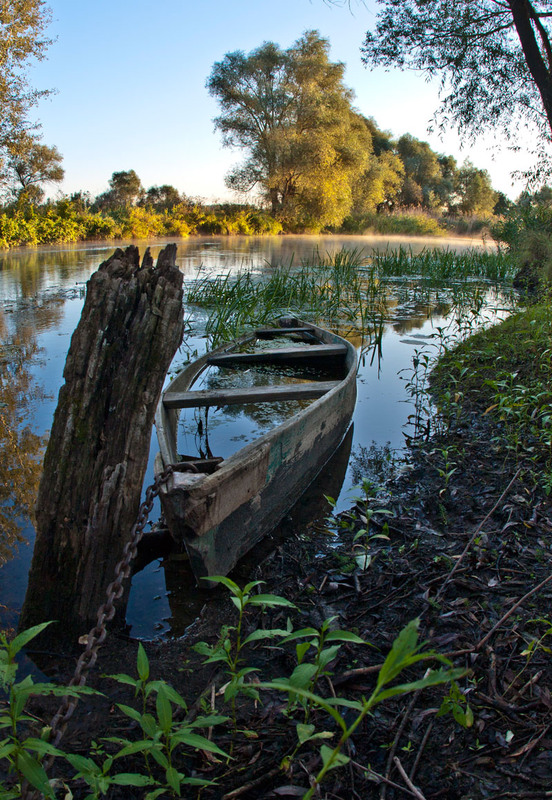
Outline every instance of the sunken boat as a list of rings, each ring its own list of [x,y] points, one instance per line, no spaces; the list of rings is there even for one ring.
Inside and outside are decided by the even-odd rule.
[[[281,318],[271,327],[258,328],[211,351],[184,367],[165,388],[155,415],[159,449],[154,468],[157,474],[172,464],[173,472],[159,494],[168,529],[177,545],[186,549],[195,578],[205,587],[202,577],[227,574],[242,556],[250,550],[277,525],[313,481],[342,440],[350,425],[356,399],[357,354],[354,345],[334,333],[294,318]],[[224,459],[213,454],[182,455],[177,452],[179,417],[182,409],[205,409],[229,406],[255,407],[267,403],[269,409],[292,408],[286,418],[274,412],[277,424]],[[232,377],[263,373],[262,385],[250,385]],[[219,383],[199,378],[210,371],[224,377]]]

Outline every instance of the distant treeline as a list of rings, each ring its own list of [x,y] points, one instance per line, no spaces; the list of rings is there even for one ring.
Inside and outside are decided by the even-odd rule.
[[[360,176],[353,202],[348,213],[335,224],[329,225],[310,217],[308,222],[292,214],[279,213],[249,204],[225,203],[209,204],[186,196],[170,185],[155,186],[145,189],[134,170],[113,173],[107,191],[94,198],[85,191],[43,202],[39,193],[22,190],[0,208],[0,247],[7,248],[25,245],[92,240],[141,239],[160,237],[185,237],[191,235],[274,235],[284,233],[367,233],[417,235],[444,235],[448,233],[477,233],[493,222],[494,215],[505,213],[511,204],[504,196],[492,189],[488,173],[469,164],[457,169],[454,158],[437,155],[427,144],[407,135],[395,142],[371,122],[374,156],[370,170]]]

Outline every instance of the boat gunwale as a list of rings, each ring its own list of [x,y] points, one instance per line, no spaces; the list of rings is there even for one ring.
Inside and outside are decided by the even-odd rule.
[[[356,385],[357,362],[356,350],[353,344],[338,335],[310,323],[305,323],[303,327],[307,327],[323,342],[327,336],[338,340],[346,345],[347,349],[344,360],[348,371],[341,381],[322,396],[313,400],[307,407],[298,411],[283,422],[230,455],[221,462],[212,474],[203,474],[190,484],[188,473],[173,474],[165,491],[177,488],[182,489],[194,495],[207,493],[224,478],[225,473],[232,471],[241,463],[248,458],[249,454],[269,444],[288,430],[301,424],[304,417],[310,415],[317,407],[325,404],[338,393],[347,390],[353,381]],[[168,411],[175,412],[177,409],[164,409],[162,404],[165,392],[174,391],[172,387],[175,382],[185,378],[189,388],[208,365],[206,360],[214,354],[232,350],[241,345],[258,338],[253,331],[208,352],[181,370],[163,391],[156,415],[156,422],[161,458],[165,467],[172,462],[164,457],[160,433],[165,440],[165,451],[170,456],[169,449],[170,445],[166,438],[167,427],[163,423],[162,418]],[[286,328],[282,326],[282,333],[286,334]],[[159,422],[162,426],[161,432]]]

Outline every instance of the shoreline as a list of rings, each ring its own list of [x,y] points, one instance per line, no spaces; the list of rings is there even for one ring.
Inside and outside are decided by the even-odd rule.
[[[245,633],[284,626],[288,615],[294,627],[318,629],[332,617],[340,629],[353,631],[374,646],[343,644],[327,666],[328,677],[317,689],[323,695],[357,700],[373,691],[376,675],[397,634],[416,616],[425,650],[431,648],[465,671],[453,691],[447,684],[387,700],[352,736],[353,767],[333,770],[321,788],[335,798],[374,797],[375,785],[386,786],[389,800],[403,796],[404,784],[394,762],[395,756],[427,800],[444,796],[449,800],[512,796],[545,796],[552,766],[552,742],[548,734],[552,669],[547,642],[550,589],[534,590],[552,575],[552,502],[535,479],[534,453],[517,453],[510,447],[509,433],[498,413],[486,412],[489,398],[478,392],[476,378],[455,386],[464,394],[447,430],[413,447],[410,467],[374,496],[369,492],[338,519],[339,544],[328,530],[297,530],[250,575],[233,575],[236,581],[265,580],[263,591],[275,591],[297,606],[298,612],[273,608],[247,614]],[[195,775],[218,778],[217,788],[205,789],[205,797],[273,798],[273,788],[294,786],[296,797],[308,789],[308,775],[318,772],[318,745],[306,743],[297,754],[295,729],[286,713],[286,699],[273,690],[262,691],[262,705],[238,695],[238,728],[250,731],[246,739],[218,727],[212,736],[226,750],[234,740],[234,762],[217,766],[194,758]],[[206,664],[191,647],[202,640],[215,645],[223,625],[236,625],[235,609],[225,589],[219,589],[181,639],[145,642],[153,678],[169,680],[196,709],[199,697],[211,697],[211,710],[225,713],[221,687],[229,680],[224,670]],[[81,703],[70,743],[101,737],[125,721],[113,702],[132,702],[131,692],[95,673],[91,682],[109,697]],[[244,653],[245,666],[253,665],[262,681],[290,673],[294,668],[293,647],[283,648],[276,641],[267,649],[253,642]],[[133,672],[137,644],[113,630],[99,660],[101,672]],[[460,346],[469,359],[497,337],[484,331]],[[314,706],[310,719],[316,730],[333,732],[326,713]],[[487,350],[486,381],[499,374],[496,358]],[[427,665],[407,671],[400,681],[419,679]],[[361,569],[356,555],[370,555]],[[54,660],[65,680],[64,661]],[[531,353],[514,351],[530,363]],[[440,362],[449,381],[449,362]],[[510,326],[521,324],[523,311]],[[447,356],[453,363],[462,353]]]

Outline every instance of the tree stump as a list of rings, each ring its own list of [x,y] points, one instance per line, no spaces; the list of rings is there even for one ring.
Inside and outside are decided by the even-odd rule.
[[[183,337],[182,275],[175,265],[176,245],[169,245],[160,253],[155,268],[148,248],[140,267],[138,247],[119,248],[88,280],[86,299],[79,324],[72,337],[47,450],[36,510],[36,542],[20,627],[27,627],[46,620],[58,620],[57,635],[86,631],[101,604],[136,519],[147,461],[154,415],[168,367]]]

